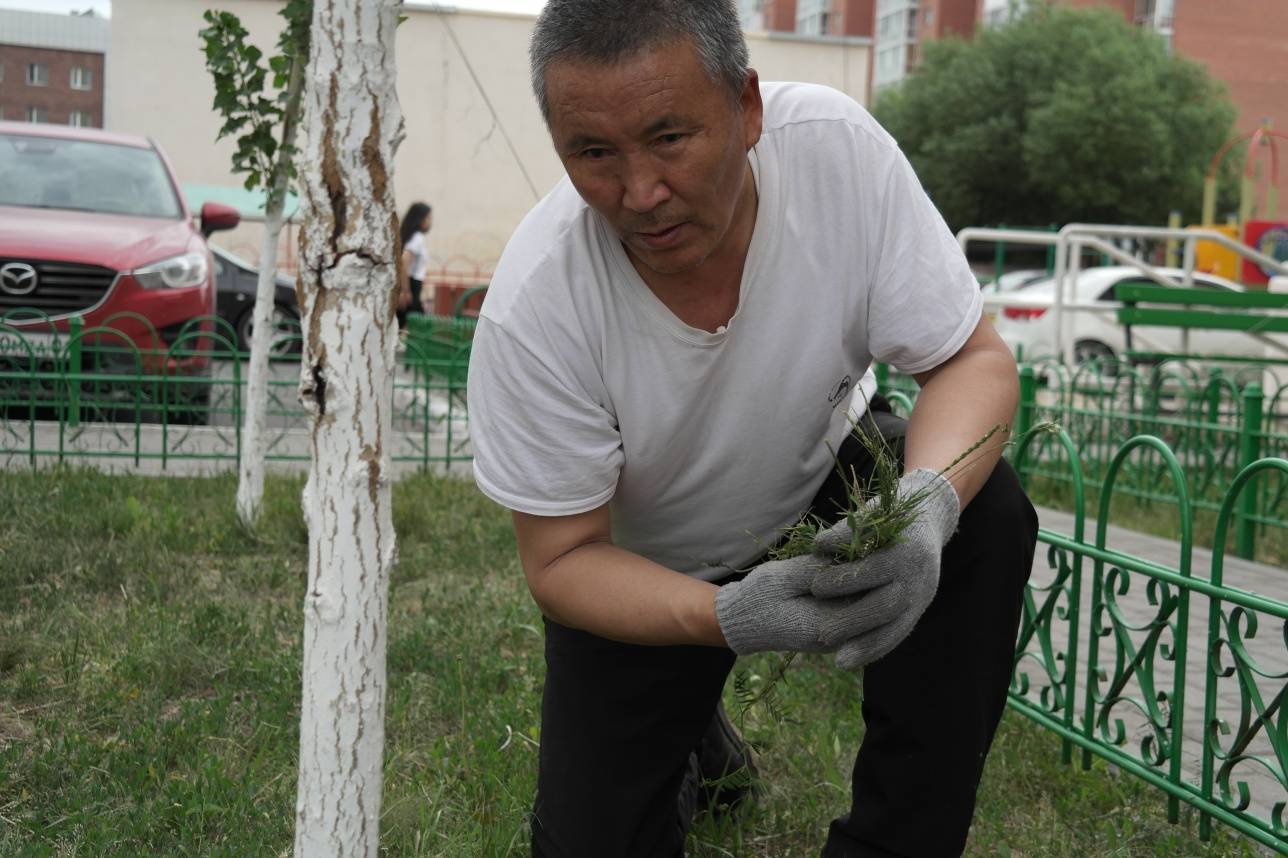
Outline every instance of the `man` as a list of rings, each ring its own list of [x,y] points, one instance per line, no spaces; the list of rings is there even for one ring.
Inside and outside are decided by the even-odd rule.
[[[694,759],[706,775],[736,753],[716,705],[736,655],[766,650],[832,652],[842,667],[864,670],[865,739],[856,761],[852,812],[831,824],[825,856],[950,855],[962,850],[986,753],[1004,704],[1022,592],[1032,559],[1036,517],[994,444],[971,467],[938,474],[1015,409],[1018,387],[1013,359],[981,313],[978,287],[954,241],[894,143],[855,102],[829,89],[797,84],[759,84],[729,0],[549,0],[536,26],[531,51],[534,88],[568,178],[534,208],[513,236],[497,268],[475,337],[469,384],[476,481],[486,494],[511,509],[523,570],[546,620],[546,679],[532,846],[539,857],[682,855]],[[857,563],[833,562],[845,524],[819,538],[815,555],[763,563],[764,547],[809,509],[835,521],[842,494],[832,451],[858,472],[872,465],[849,432],[874,393],[868,369],[878,359],[915,376],[923,388],[905,434],[903,491],[928,498],[899,543]],[[862,420],[889,435],[903,435],[902,422],[875,409]]]

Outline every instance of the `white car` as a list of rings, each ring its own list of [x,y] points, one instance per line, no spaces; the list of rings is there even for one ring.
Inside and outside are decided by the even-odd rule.
[[[1117,320],[1114,288],[1122,284],[1159,285],[1133,266],[1114,266],[1083,270],[1065,296],[1065,304],[1103,304],[1105,309],[1083,310],[1065,309],[1065,343],[1072,343],[1076,362],[1117,358],[1127,349],[1126,330]],[[1046,278],[1006,294],[1012,306],[990,307],[988,311],[999,334],[1020,358],[1027,360],[1053,357],[1056,353],[1054,311],[1055,281]],[[1266,341],[1240,331],[1189,329],[1187,344],[1182,329],[1157,326],[1131,326],[1131,350],[1136,351],[1260,357],[1266,354]],[[1244,292],[1244,286],[1214,275],[1195,272],[1194,279],[1195,288]],[[1179,268],[1157,268],[1159,273],[1179,282],[1184,274]]]
[[[994,294],[1009,293],[1026,287],[1034,283],[1051,277],[1051,273],[1043,269],[1022,269],[1005,273],[995,280],[983,285],[981,291],[986,294]]]

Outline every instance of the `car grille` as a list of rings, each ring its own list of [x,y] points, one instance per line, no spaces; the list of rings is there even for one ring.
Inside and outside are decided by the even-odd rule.
[[[117,272],[105,267],[84,264],[0,257],[0,273],[12,262],[29,265],[36,270],[37,284],[35,290],[27,294],[13,294],[13,287],[0,275],[0,315],[19,308],[30,308],[55,316],[67,315],[88,310],[102,301],[116,278]]]

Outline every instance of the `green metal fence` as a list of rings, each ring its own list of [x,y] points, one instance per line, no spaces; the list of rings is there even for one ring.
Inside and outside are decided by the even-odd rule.
[[[176,331],[157,331],[139,317],[117,320],[122,327],[83,328],[75,319],[61,332],[50,320],[33,326],[31,314],[22,314],[20,329],[12,316],[0,318],[0,462],[85,462],[109,460],[132,466],[171,470],[182,465],[203,470],[234,467],[240,456],[247,353],[237,350],[235,333],[227,323],[214,317],[194,320]],[[414,332],[400,348],[397,373],[392,380],[394,411],[393,462],[409,467],[447,467],[471,460],[465,399],[469,338],[447,350]],[[275,341],[270,365],[267,454],[270,463],[308,460],[308,417],[298,402],[300,337],[287,334]]]
[[[1066,763],[1078,748],[1085,769],[1096,755],[1160,788],[1167,796],[1169,821],[1179,822],[1181,803],[1197,808],[1204,839],[1217,819],[1282,854],[1288,853],[1288,710],[1288,571],[1244,563],[1262,576],[1260,590],[1228,585],[1227,543],[1247,558],[1269,528],[1284,528],[1288,513],[1288,391],[1279,383],[1267,396],[1260,368],[1241,371],[1167,362],[1147,370],[1087,366],[1071,372],[1056,364],[1023,365],[1016,433],[1022,440],[1009,456],[1027,483],[1041,478],[1066,487],[1073,515],[1071,531],[1039,530],[1039,562],[1027,589],[1008,704],[1062,737]],[[1107,540],[1112,501],[1124,496],[1136,499],[1174,522],[1175,560],[1169,564],[1113,549]],[[1194,513],[1205,508],[1216,515],[1210,560],[1195,564]],[[903,414],[915,404],[916,384],[881,370],[882,391]],[[1091,489],[1098,493],[1093,534],[1088,539],[1086,506]],[[1048,419],[1061,425],[1056,432],[1026,432]]]
[[[1139,434],[1120,445],[1105,467],[1093,539],[1085,539],[1084,491],[1086,484],[1077,443],[1064,430],[1027,435],[1013,455],[1018,467],[1036,459],[1066,468],[1075,499],[1073,533],[1039,532],[1049,574],[1036,574],[1026,593],[1009,705],[1062,736],[1066,761],[1080,748],[1084,769],[1096,755],[1159,787],[1168,797],[1168,820],[1177,823],[1182,802],[1200,810],[1200,836],[1209,837],[1212,820],[1219,820],[1283,854],[1288,854],[1288,833],[1282,813],[1288,800],[1288,715],[1282,705],[1288,690],[1288,602],[1225,584],[1225,541],[1244,497],[1259,484],[1288,484],[1288,460],[1264,457],[1246,465],[1221,495],[1211,563],[1195,569],[1189,482],[1180,459],[1157,437]],[[1144,461],[1165,474],[1175,499],[1178,540],[1176,563],[1169,565],[1116,551],[1107,544],[1110,500],[1122,479]]]
[[[1268,368],[1262,364],[1230,365],[1168,361],[1145,367],[1116,363],[1093,363],[1070,369],[1054,361],[1040,361],[1021,365],[1020,404],[1016,421],[1017,435],[1045,420],[1061,425],[1073,440],[1087,489],[1104,490],[1108,467],[1118,449],[1132,437],[1147,434],[1162,439],[1181,463],[1191,506],[1214,515],[1221,509],[1226,490],[1241,470],[1263,456],[1288,458],[1288,379],[1288,367]],[[1267,529],[1288,532],[1288,482],[1262,481],[1240,499],[1233,524],[1237,556],[1251,559],[1258,534]],[[1176,506],[1177,497],[1170,489],[1168,470],[1161,461],[1128,465],[1115,484],[1115,493],[1145,502]],[[917,391],[913,380],[881,370],[882,390],[893,391],[898,406],[909,410]],[[1040,457],[1025,464],[1025,478],[1043,478],[1070,488],[1070,473]]]

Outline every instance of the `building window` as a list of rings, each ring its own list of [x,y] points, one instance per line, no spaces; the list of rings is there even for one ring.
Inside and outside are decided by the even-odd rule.
[[[35,123],[43,123],[47,121],[47,109],[43,107],[33,107],[27,108],[27,121]]]
[[[79,90],[90,90],[92,87],[92,73],[91,69],[83,67],[73,67],[71,71],[71,79],[70,84],[72,89]]]
[[[44,86],[48,85],[49,79],[49,70],[47,65],[36,63],[32,63],[27,66],[26,84],[34,86]]]
[[[89,111],[72,110],[69,115],[69,125],[77,127],[93,127],[92,115]]]

